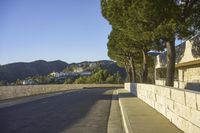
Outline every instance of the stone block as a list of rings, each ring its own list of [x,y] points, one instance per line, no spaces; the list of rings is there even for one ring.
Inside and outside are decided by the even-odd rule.
[[[148,90],[146,93],[147,93],[147,98],[149,98],[151,100],[156,101],[156,97],[154,92],[153,94],[153,92]]]
[[[140,96],[146,95],[145,94],[144,90],[140,89],[137,90],[137,94],[138,98]]]
[[[170,98],[170,88],[162,86],[155,86],[155,91],[157,95],[162,96],[169,98]]]
[[[175,102],[174,105],[174,110],[173,110],[175,114],[176,114],[182,117],[187,120],[189,120],[191,117],[191,108],[188,107],[181,104]]]
[[[165,87],[163,87],[162,95],[165,97],[170,98],[171,96],[171,92],[170,94],[171,90],[171,89],[167,87],[163,88]]]
[[[162,105],[156,102],[155,103],[155,108],[157,111],[165,116],[166,116],[166,110],[165,106]]]
[[[79,84],[77,85],[73,84],[71,85],[39,85],[21,86],[1,86],[0,89],[0,100],[2,100],[12,98],[27,96],[33,95],[46,93],[53,92],[57,92],[63,90],[73,89],[77,89],[85,87],[89,87],[92,86],[87,84],[83,85]],[[93,87],[122,87],[122,85],[104,84],[94,84]]]
[[[156,102],[157,102],[162,105],[164,106],[166,102],[165,99],[165,97],[161,96],[160,96],[156,94]]]
[[[189,120],[191,116],[191,108],[185,107],[183,107],[182,113],[182,117],[187,120]]]
[[[180,129],[185,132],[189,126],[189,125],[188,121],[179,116],[177,116],[176,119],[176,124],[175,125]]]
[[[146,85],[146,88],[148,88],[148,90],[155,94],[156,92],[155,85]]]
[[[129,91],[130,91],[131,85],[131,83],[125,83],[124,86],[125,89]]]
[[[183,116],[182,111],[183,111],[182,108],[181,104],[180,104],[176,102],[174,102],[174,110],[173,111],[176,115]]]
[[[142,100],[152,107],[155,108],[155,101],[153,100],[147,99],[149,98],[146,98],[142,99]]]
[[[172,121],[171,122],[177,127],[181,130],[185,132],[189,126],[188,121],[177,115],[173,113],[172,114]]]
[[[174,88],[179,88],[179,82],[175,81],[174,82]]]
[[[193,92],[185,92],[186,106],[190,107],[194,109],[197,109],[197,105],[196,94]]]
[[[191,116],[189,120],[197,126],[200,127],[200,111],[192,109],[191,110]]]
[[[173,112],[171,110],[167,109],[166,110],[166,117],[171,123],[172,121]]]
[[[166,106],[162,105],[161,110],[161,112],[160,113],[165,116],[166,116]]]
[[[178,123],[178,115],[177,115],[174,113],[172,113],[172,121],[171,122],[175,125],[179,124]]]
[[[163,92],[163,87],[161,86],[155,86],[155,91],[156,95],[163,96],[162,93],[163,95],[162,90]]]
[[[185,133],[200,133],[200,127],[197,126],[189,122],[188,125],[188,129],[187,127]]]
[[[155,102],[155,108],[159,113],[161,109],[161,105],[159,103]]]
[[[183,104],[181,105],[185,105],[185,95],[183,90],[173,89],[171,89],[171,99],[178,103]]]
[[[170,99],[166,98],[165,99],[165,103],[167,108],[172,111],[173,109],[174,111],[174,101]]]
[[[197,99],[196,98],[197,102],[196,100],[197,105],[197,109],[200,110],[200,94],[198,93],[197,95],[196,93]]]

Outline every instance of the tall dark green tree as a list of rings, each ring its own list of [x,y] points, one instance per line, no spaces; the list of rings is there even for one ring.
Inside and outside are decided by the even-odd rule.
[[[143,38],[141,39],[148,40],[153,40],[153,41],[157,39],[161,40],[166,47],[167,51],[167,72],[166,85],[169,86],[173,86],[174,82],[175,62],[175,40],[177,37],[182,38],[184,38],[192,35],[196,33],[199,29],[199,25],[200,13],[198,12],[200,8],[200,1],[196,0],[168,0],[170,1],[162,0],[142,0],[138,1],[135,1],[132,5],[128,10],[130,15],[128,20],[132,20],[132,22],[128,21],[129,22],[128,27],[131,27],[132,24],[139,24],[139,25],[131,30],[137,33],[133,35],[140,35],[137,37],[139,37],[144,34]],[[140,26],[141,28],[139,29],[136,27]]]
[[[119,30],[131,39],[134,43],[128,44],[131,46],[128,48],[132,48],[133,47],[138,49],[138,52],[142,54],[143,58],[143,67],[142,78],[142,82],[147,82],[148,70],[148,56],[147,52],[153,49],[159,49],[160,51],[161,45],[159,45],[158,41],[150,39],[150,37],[146,38],[144,38],[148,35],[142,34],[141,36],[141,26],[135,25],[139,23],[134,24],[132,21],[136,19],[130,19],[130,14],[131,16],[129,9],[131,5],[132,7],[133,1],[129,0],[120,0],[116,1],[108,0],[102,0],[102,13],[105,18],[109,21],[112,26],[113,27]]]
[[[129,77],[129,81],[134,82],[136,81],[136,74],[135,69],[136,71],[135,64],[140,63],[141,58],[139,52],[138,54],[138,49],[134,47],[131,47],[131,44],[134,43],[131,39],[129,39],[126,35],[122,33],[118,30],[117,29],[113,29],[109,36],[108,49],[108,54],[110,58],[116,61],[124,66],[126,70]]]
[[[173,86],[174,81],[175,61],[175,38],[184,38],[192,35],[199,31],[200,25],[200,0],[115,0],[117,1],[111,0],[102,0],[102,13],[105,18],[109,21],[112,26],[117,28],[126,34],[130,36],[133,40],[147,44],[149,43],[150,49],[154,49],[154,47],[159,45],[151,45],[153,44],[157,44],[156,42],[161,42],[166,45],[167,51],[167,71],[166,86]]]

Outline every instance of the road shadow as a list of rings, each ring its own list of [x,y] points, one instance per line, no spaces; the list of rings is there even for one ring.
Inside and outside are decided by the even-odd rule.
[[[136,98],[138,97],[130,93],[120,93],[120,98]]]
[[[196,91],[200,91],[200,83],[188,82],[185,87],[185,89],[190,90]]]

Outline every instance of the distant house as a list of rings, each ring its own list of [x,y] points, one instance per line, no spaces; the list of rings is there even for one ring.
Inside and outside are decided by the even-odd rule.
[[[53,72],[49,74],[54,77],[59,77],[59,73],[57,72]]]
[[[32,85],[36,83],[31,79],[26,79],[28,80],[25,80],[21,83],[24,85]]]
[[[80,76],[89,76],[93,73],[89,71],[84,71],[86,72],[82,72],[81,71]]]
[[[56,73],[57,72],[53,72],[48,75],[50,75],[54,77],[55,77]]]
[[[79,67],[73,70],[75,71],[72,72],[79,73],[80,73],[84,71],[82,67]]]
[[[90,63],[89,67],[96,67],[98,65],[95,63]]]
[[[76,72],[53,72],[49,74],[55,78],[62,78],[74,76],[78,76],[80,74]]]
[[[175,75],[176,80],[174,83],[174,87],[186,89],[196,90],[200,91],[200,35],[197,35],[186,41],[176,47],[176,77]],[[155,60],[155,83],[158,85],[165,85],[166,72],[167,62],[166,56],[166,52],[163,52],[163,53],[157,56]]]
[[[67,76],[67,73],[61,72],[53,72],[51,73],[50,74],[50,75],[56,78]]]

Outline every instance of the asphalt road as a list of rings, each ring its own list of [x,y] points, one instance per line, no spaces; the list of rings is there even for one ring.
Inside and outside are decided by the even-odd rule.
[[[66,93],[38,100],[20,104],[8,107],[2,108],[0,110],[0,133],[107,133],[107,127],[110,110],[112,95],[113,90],[109,89],[104,89],[86,89],[78,91]]]

